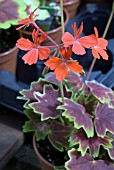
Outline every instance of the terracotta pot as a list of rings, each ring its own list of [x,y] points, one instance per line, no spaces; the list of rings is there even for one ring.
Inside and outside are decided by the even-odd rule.
[[[61,26],[57,28],[49,31],[47,32],[50,37],[58,44],[62,43],[61,42],[62,31],[62,27]],[[32,33],[28,31],[22,30],[20,30],[20,36],[26,38],[31,39],[31,37]],[[69,15],[66,9],[64,9],[65,19],[65,27],[68,22],[69,20]],[[46,46],[50,46],[53,45],[47,38],[42,44],[42,45]]]
[[[35,152],[38,157],[38,158],[40,165],[41,170],[54,170],[54,166],[42,157],[38,150],[37,146],[36,145],[36,138],[34,133],[33,140],[33,147]]]
[[[15,45],[15,47],[6,52],[2,53],[0,53],[0,70],[3,70],[13,73],[15,76],[16,72],[17,61],[17,57],[18,51],[19,51],[17,47]]]
[[[64,7],[65,7],[69,14],[69,18],[71,19],[72,17],[76,16],[78,9],[79,6],[81,2],[81,0],[72,0],[68,2],[66,2],[64,3]]]

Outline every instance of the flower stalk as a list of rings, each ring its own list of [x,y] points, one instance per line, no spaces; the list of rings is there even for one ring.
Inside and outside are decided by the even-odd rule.
[[[64,22],[63,9],[63,2],[64,1],[60,0],[60,4],[61,14],[61,22],[62,30],[62,34],[64,34],[65,30],[64,26]],[[64,94],[63,87],[63,83],[64,82],[60,81],[60,90],[62,101],[63,105],[64,103]]]

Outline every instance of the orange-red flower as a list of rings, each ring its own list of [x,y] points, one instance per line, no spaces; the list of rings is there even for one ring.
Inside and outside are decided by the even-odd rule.
[[[100,57],[101,55],[103,59],[108,60],[108,56],[105,50],[106,50],[106,46],[108,45],[108,41],[106,39],[102,38],[98,38],[98,31],[96,27],[94,27],[95,35],[97,40],[97,44],[96,45],[92,47],[92,53],[94,57],[100,59]]]
[[[39,55],[39,59],[42,60],[47,59],[50,53],[50,49],[46,47],[40,46],[41,43],[47,38],[47,34],[46,32],[44,33],[39,37],[38,38],[39,31],[34,29],[32,33],[32,37],[33,41],[32,43],[30,40],[23,38],[21,38],[17,41],[16,46],[22,50],[28,51],[29,49],[29,52],[28,52],[24,55],[22,59],[25,61],[25,65],[26,63],[30,65],[32,64],[35,64],[37,62],[38,58]]]
[[[39,8],[37,7],[34,11],[30,13],[29,17],[18,21],[19,26],[20,25],[22,25],[15,29],[18,30],[33,23],[35,18],[39,15],[37,14],[38,15],[34,15],[35,11]]]
[[[45,65],[49,67],[52,71],[53,69],[56,76],[56,79],[60,81],[64,80],[63,79],[68,77],[68,69],[69,69],[74,72],[81,73],[83,72],[82,67],[76,60],[70,60],[70,58],[72,54],[72,50],[71,46],[67,51],[65,48],[66,47],[61,47],[60,49],[61,57],[63,58],[53,57],[55,56],[50,57],[50,59],[45,62]]]
[[[86,48],[90,48],[92,46],[96,45],[97,43],[96,39],[94,34],[80,38],[79,38],[83,30],[83,23],[81,23],[80,27],[77,31],[76,23],[76,21],[72,27],[74,31],[74,38],[69,32],[65,32],[62,37],[62,41],[64,42],[64,46],[67,47],[71,45],[74,45],[72,46],[72,50],[75,54],[82,55],[86,53],[86,52],[84,48],[84,47]]]

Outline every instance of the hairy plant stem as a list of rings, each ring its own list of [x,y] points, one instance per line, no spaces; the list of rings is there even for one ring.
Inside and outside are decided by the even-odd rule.
[[[62,34],[64,34],[64,30],[65,32],[64,27],[64,23],[63,10],[63,0],[60,0],[60,4],[61,14],[61,22],[62,30]],[[63,87],[63,83],[64,82],[60,81],[60,85],[58,86],[60,86],[60,90],[62,101],[63,105],[64,103],[64,94]]]
[[[60,0],[60,4],[61,14],[61,21],[62,33],[63,35],[65,30],[64,29],[64,23],[63,10],[63,2],[64,1]],[[63,105],[64,103],[64,94],[63,87],[63,83],[64,82],[60,81],[60,85],[59,86],[62,100]],[[60,49],[58,48],[62,45],[61,44],[59,45],[52,39],[51,38],[51,37],[47,35],[47,38],[56,46],[48,46],[46,47],[56,48]],[[42,29],[41,30],[35,22],[31,23],[33,24],[35,28],[39,30],[42,34],[44,33]],[[53,49],[55,50],[54,56],[57,52],[57,50]]]
[[[113,1],[112,10],[111,12],[106,26],[102,37],[105,38],[107,33],[112,20],[114,12],[114,3]],[[88,74],[86,78],[86,80],[89,80],[90,76],[94,66],[97,59],[98,58],[94,58],[90,67]]]
[[[63,82],[61,80],[59,86],[60,87],[60,91],[62,100],[63,105],[64,103],[64,95],[63,86]]]
[[[63,9],[63,2],[64,1],[60,0],[60,4],[61,12],[61,23],[62,29],[62,33],[63,35],[65,31],[64,22]]]
[[[59,116],[58,118],[60,122],[64,125],[65,125],[64,118],[63,120],[62,116]]]

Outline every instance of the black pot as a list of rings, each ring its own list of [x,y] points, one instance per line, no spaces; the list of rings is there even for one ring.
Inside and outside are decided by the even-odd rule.
[[[99,59],[97,59],[93,69],[93,71],[100,71],[104,74],[105,74],[112,68],[113,62],[113,55],[111,51],[109,50],[107,50],[107,53],[109,57],[109,59],[107,60],[102,59],[102,57]],[[86,54],[84,55],[78,55],[78,56],[74,54],[73,53],[72,58],[78,60],[79,62],[83,67],[85,71],[89,71],[89,69],[94,58],[92,54],[92,53],[91,49],[87,49],[89,50],[86,50]]]
[[[66,27],[66,31],[70,32],[73,36],[73,29],[72,31],[71,27],[75,21],[77,25],[78,28],[80,25],[82,21],[84,24],[84,29],[82,34],[83,36],[85,35],[89,35],[93,33],[94,33],[94,27],[97,27],[99,34],[100,38],[102,36],[107,23],[109,17],[111,12],[112,7],[111,6],[109,3],[95,4],[90,4],[92,3],[83,5],[82,6],[80,10],[79,14],[76,15],[76,17],[72,18],[68,23]],[[114,38],[114,18],[113,18],[109,29],[107,35],[106,34],[106,39]]]
[[[44,61],[39,61],[35,64],[31,65],[31,66],[27,64],[24,64],[24,60],[23,62],[22,57],[26,52],[25,52],[22,50],[19,51],[17,66],[17,76],[16,74],[17,81],[19,81],[29,84],[33,81],[39,80],[37,79],[42,76],[42,72],[44,68],[45,64],[44,66]]]

